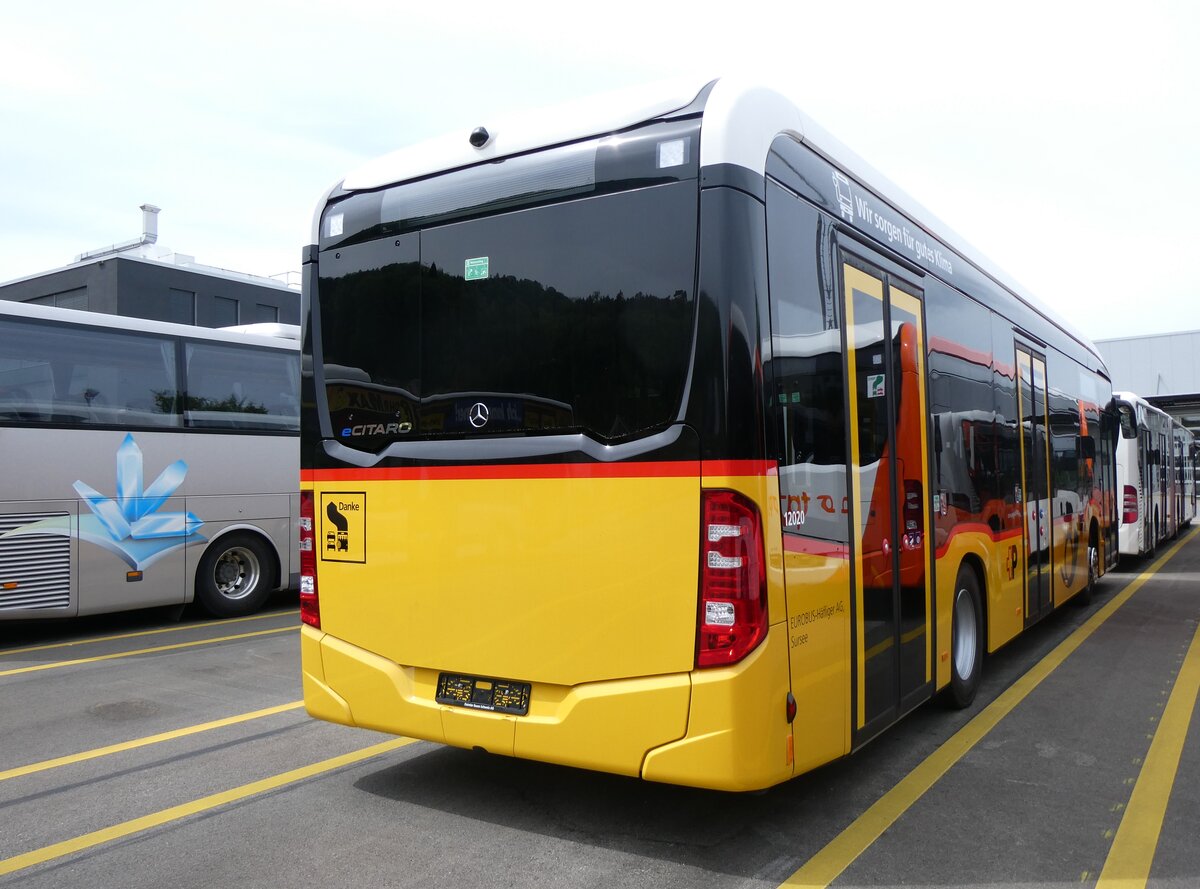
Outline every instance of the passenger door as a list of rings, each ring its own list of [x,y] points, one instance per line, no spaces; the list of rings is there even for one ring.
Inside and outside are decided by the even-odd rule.
[[[1025,621],[1027,626],[1053,607],[1052,581],[1049,431],[1046,368],[1045,357],[1020,344],[1015,347],[1019,379],[1018,404],[1022,427],[1021,442],[1023,524],[1024,550],[1026,554]]]
[[[852,529],[855,596],[856,736],[861,742],[928,696],[932,679],[932,593],[929,568],[928,429],[926,398],[926,354],[921,291],[913,285],[845,254],[842,261],[847,344]]]

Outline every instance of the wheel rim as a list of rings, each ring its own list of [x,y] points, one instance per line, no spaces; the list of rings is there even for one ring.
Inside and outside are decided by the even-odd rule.
[[[954,611],[954,661],[956,673],[960,679],[966,680],[971,678],[974,668],[978,641],[976,611],[973,597],[966,588],[960,588],[956,595]]]
[[[261,574],[261,567],[258,559],[252,551],[244,547],[236,546],[228,549],[219,557],[214,567],[213,576],[215,586],[220,595],[227,599],[238,600],[250,595],[257,587]]]
[[[1089,544],[1088,549],[1088,583],[1090,588],[1093,585],[1098,575],[1098,547]]]

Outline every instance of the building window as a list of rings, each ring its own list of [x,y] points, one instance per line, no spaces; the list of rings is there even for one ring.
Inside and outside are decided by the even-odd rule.
[[[233,326],[239,324],[239,307],[237,299],[215,296],[213,300],[212,326],[217,327]]]
[[[172,321],[178,323],[195,324],[195,292],[171,288],[168,293],[167,314],[162,320]]]
[[[34,298],[26,301],[30,303],[85,311],[89,308],[87,287],[82,287]]]
[[[260,303],[256,305],[256,312],[255,323],[261,323],[278,322],[279,318],[279,311],[277,306],[265,305]]]
[[[195,294],[191,291],[170,288],[163,300],[151,299],[147,300],[144,317],[148,319],[193,325],[195,321]]]

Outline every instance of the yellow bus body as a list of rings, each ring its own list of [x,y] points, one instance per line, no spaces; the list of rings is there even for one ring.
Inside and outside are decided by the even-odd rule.
[[[788,639],[776,514],[767,509],[770,632],[750,657],[730,667],[695,670],[701,476],[699,463],[677,463],[658,475],[654,463],[622,468],[611,476],[580,465],[559,471],[564,477],[509,477],[481,468],[476,478],[372,478],[357,471],[309,472],[303,487],[313,492],[320,542],[330,530],[322,524],[328,502],[361,503],[362,561],[320,560],[321,628],[303,627],[303,692],[309,713],[321,719],[463,747],[674,783],[738,791],[769,786],[793,775],[790,730],[785,713],[789,688]],[[437,703],[437,681],[441,672],[531,683],[529,712],[520,716]],[[760,504],[768,501],[767,478],[723,476],[703,479],[704,486],[737,488]]]

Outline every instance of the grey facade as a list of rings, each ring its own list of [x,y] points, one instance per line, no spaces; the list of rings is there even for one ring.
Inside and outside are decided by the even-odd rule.
[[[300,292],[275,281],[194,264],[179,264],[126,254],[114,254],[0,285],[0,298],[133,317],[215,327],[273,321],[300,324]]]
[[[1114,389],[1134,392],[1179,419],[1194,432],[1200,434],[1200,330],[1095,341],[1111,374]]]

